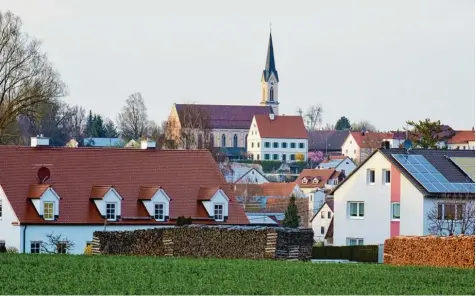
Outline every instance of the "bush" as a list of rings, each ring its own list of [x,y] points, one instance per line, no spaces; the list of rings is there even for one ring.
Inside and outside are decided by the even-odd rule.
[[[89,256],[91,256],[93,254],[92,251],[92,245],[87,245],[84,250],[84,255]]]
[[[6,252],[9,253],[16,253],[14,254],[18,253],[18,249],[14,247],[8,247],[7,249],[6,247]]]
[[[0,253],[6,253],[7,251],[6,247],[3,245],[1,246],[0,247]]]
[[[333,246],[313,247],[312,254],[312,259],[323,259],[346,260],[358,262],[378,262],[378,245],[368,245],[364,246]]]
[[[179,216],[177,219],[176,224],[177,226],[190,225],[192,224],[192,218],[190,217],[186,218],[183,216]]]

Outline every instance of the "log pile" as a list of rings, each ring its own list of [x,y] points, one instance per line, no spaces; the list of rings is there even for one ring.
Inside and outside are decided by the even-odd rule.
[[[384,247],[384,264],[401,265],[415,265],[424,266],[449,267],[474,268],[475,256],[475,236],[461,236],[442,237],[432,236],[402,236],[386,239]]]
[[[190,225],[178,227],[130,231],[94,232],[93,249],[93,254],[128,255],[205,257],[222,258],[273,259],[302,260],[311,260],[313,237],[312,229],[298,229],[242,226],[223,226]]]

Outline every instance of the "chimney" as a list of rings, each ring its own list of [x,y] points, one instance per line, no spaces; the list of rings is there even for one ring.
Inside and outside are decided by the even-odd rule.
[[[275,118],[275,115],[272,113],[271,114],[270,112],[269,117],[272,122]]]
[[[147,139],[148,140],[142,140],[141,143],[141,149],[145,150],[150,149],[155,149],[156,147],[156,141]]]
[[[47,137],[43,137],[42,133],[41,135],[37,135],[36,137],[31,137],[31,147],[49,146],[49,140],[51,140]]]

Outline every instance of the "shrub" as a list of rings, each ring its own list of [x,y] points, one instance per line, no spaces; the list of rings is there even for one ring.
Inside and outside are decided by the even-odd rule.
[[[91,256],[93,254],[92,251],[92,245],[87,245],[84,250],[84,255],[89,256]]]
[[[184,216],[180,216],[177,218],[176,225],[179,226],[188,225],[192,224],[192,219],[191,217],[185,218]]]
[[[304,154],[300,153],[297,153],[295,157],[296,160],[299,161],[304,161]]]
[[[8,247],[7,249],[6,247],[6,252],[9,253],[16,253],[14,254],[18,253],[18,249],[14,247]]]

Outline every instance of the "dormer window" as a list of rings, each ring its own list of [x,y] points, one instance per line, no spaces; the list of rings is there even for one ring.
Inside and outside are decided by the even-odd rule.
[[[141,200],[145,208],[149,214],[151,218],[159,222],[164,222],[168,220],[170,215],[169,212],[171,199],[165,191],[161,186],[141,186],[139,194],[139,200]]]
[[[59,208],[60,198],[54,190],[51,185],[47,184],[37,184],[31,185],[27,196],[31,201],[37,212],[40,217],[43,217],[44,220],[56,220],[59,216]]]
[[[158,221],[163,221],[165,220],[164,209],[165,204],[163,203],[155,203],[154,206],[154,219]]]
[[[215,204],[214,207],[214,219],[217,221],[223,221],[224,219],[223,215],[223,211],[224,205],[222,204]]]
[[[307,178],[303,178],[302,180],[302,184],[307,184],[308,182]]]
[[[223,222],[227,220],[228,216],[229,199],[223,190],[219,187],[200,187],[198,194],[198,200],[202,202],[203,205],[208,214],[208,216],[218,222]]]
[[[313,179],[313,184],[316,184],[320,181],[316,178]]]
[[[106,203],[106,219],[111,221],[116,220],[116,203]]]
[[[102,217],[110,221],[115,221],[121,218],[121,203],[123,199],[118,192],[113,186],[109,185],[93,185],[90,197],[91,200],[93,200]]]
[[[54,202],[43,202],[43,218],[46,220],[54,220]]]

